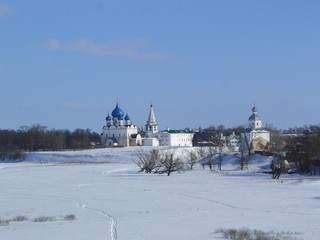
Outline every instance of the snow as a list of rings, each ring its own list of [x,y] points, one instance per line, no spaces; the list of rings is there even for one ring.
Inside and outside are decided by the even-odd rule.
[[[281,175],[280,180],[273,180],[269,174],[262,173],[270,164],[271,158],[255,155],[252,159],[249,168],[243,171],[239,170],[239,164],[235,162],[236,155],[230,154],[225,157],[221,172],[211,172],[207,169],[203,170],[200,164],[192,171],[170,176],[138,173],[137,168],[133,162],[141,148],[117,148],[82,151],[28,153],[26,161],[19,163],[0,163],[0,220],[10,220],[17,216],[26,216],[29,220],[21,222],[11,222],[5,226],[0,226],[0,239],[12,240],[21,239],[68,240],[72,239],[83,240],[87,239],[102,240],[110,239],[151,240],[168,240],[221,239],[221,235],[214,231],[220,228],[246,228],[279,232],[283,231],[295,233],[296,239],[318,239],[320,232],[319,224],[320,214],[320,178],[295,175]],[[57,221],[47,222],[34,222],[33,219],[42,216],[56,217]],[[67,221],[62,218],[69,214],[77,216],[75,221]],[[176,149],[178,155],[183,156],[186,149]]]

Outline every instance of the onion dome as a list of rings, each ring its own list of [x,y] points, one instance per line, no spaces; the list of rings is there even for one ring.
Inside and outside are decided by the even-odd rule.
[[[109,113],[107,117],[106,116],[106,121],[111,121],[112,119]]]
[[[258,110],[254,104],[254,108],[253,106],[252,111],[253,112],[251,116],[249,117],[249,121],[260,120],[261,120],[260,117],[257,112],[258,112]]]
[[[130,121],[130,116],[127,114],[126,113],[125,119],[126,121]]]
[[[115,108],[112,112],[112,117],[114,118],[118,118],[119,120],[123,120],[124,116],[125,115],[123,111],[118,105],[118,103],[117,103]]]

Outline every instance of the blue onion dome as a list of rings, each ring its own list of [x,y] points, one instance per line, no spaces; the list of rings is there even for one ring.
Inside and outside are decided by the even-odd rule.
[[[125,115],[123,111],[118,105],[118,102],[115,108],[112,112],[112,117],[116,118],[114,117],[116,117],[120,120],[123,120],[124,116]]]
[[[130,116],[127,114],[126,113],[125,120],[128,121],[130,120]]]
[[[107,117],[106,116],[106,121],[111,121],[112,119],[109,113]]]

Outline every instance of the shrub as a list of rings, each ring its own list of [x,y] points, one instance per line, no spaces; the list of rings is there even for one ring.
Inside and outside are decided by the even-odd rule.
[[[10,221],[8,220],[1,220],[0,218],[0,226],[5,226],[9,225]]]
[[[247,228],[236,229],[230,228],[232,229],[222,229],[222,228],[215,231],[216,233],[220,233],[224,239],[237,240],[298,240],[298,238],[294,235],[298,235],[300,233],[286,232],[266,232],[259,230],[251,230]]]
[[[76,216],[73,214],[68,214],[70,215],[66,215],[64,218],[64,220],[68,221],[72,221],[76,220]]]
[[[56,221],[56,217],[48,216],[41,216],[36,218],[32,221],[37,222],[45,222],[52,221]]]
[[[14,151],[10,153],[10,159],[16,161],[21,161],[25,160],[26,156],[26,155],[24,151],[19,149],[18,149],[14,150]]]
[[[20,221],[26,221],[29,219],[25,216],[17,216],[10,221],[22,222]]]

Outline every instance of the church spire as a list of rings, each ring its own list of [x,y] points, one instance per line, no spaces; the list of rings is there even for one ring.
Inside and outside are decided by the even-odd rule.
[[[150,111],[149,114],[148,123],[152,125],[157,124],[155,116],[153,109],[153,105],[151,103],[150,107]]]
[[[151,134],[159,132],[158,131],[158,126],[155,116],[153,109],[153,105],[151,103],[150,108],[150,110],[149,115],[146,126],[146,131],[149,136],[150,132]]]

